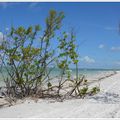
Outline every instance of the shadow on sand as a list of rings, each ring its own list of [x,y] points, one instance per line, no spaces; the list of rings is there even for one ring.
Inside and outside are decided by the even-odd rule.
[[[119,94],[106,92],[106,93],[94,96],[89,99],[91,99],[95,101],[93,102],[98,103],[111,104],[116,104],[120,103],[120,98]]]

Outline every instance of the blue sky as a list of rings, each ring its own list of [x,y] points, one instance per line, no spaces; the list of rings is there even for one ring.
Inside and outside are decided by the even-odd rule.
[[[120,3],[107,3],[103,2],[105,3],[0,3],[0,35],[7,29],[9,29],[12,23],[15,27],[22,25],[26,27],[30,25],[40,24],[44,29],[44,21],[50,9],[54,9],[58,11],[64,11],[65,15],[65,19],[63,21],[63,29],[65,29],[66,30],[72,28],[70,27],[74,27],[76,32],[77,42],[80,46],[79,47],[80,60],[79,67],[84,68],[82,67],[89,68],[120,68],[120,35],[118,27],[119,26],[120,18]]]

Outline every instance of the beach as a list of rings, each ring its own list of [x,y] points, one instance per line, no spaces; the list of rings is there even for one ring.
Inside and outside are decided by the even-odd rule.
[[[93,96],[89,96],[83,99],[76,99],[66,100],[62,102],[56,102],[55,100],[47,99],[39,99],[38,101],[27,99],[22,103],[19,102],[19,103],[13,106],[9,107],[4,107],[0,108],[0,117],[3,118],[25,118],[23,117],[30,118],[119,118],[120,116],[120,75],[120,71],[117,71],[117,73],[111,76],[105,78],[97,82],[93,82],[92,85],[93,86],[100,84],[100,92],[97,94]]]
[[[77,1],[69,2],[58,2],[54,1],[50,2],[39,2],[39,0],[32,2],[0,2],[0,10],[1,20],[0,24],[1,28],[0,31],[0,118],[120,118],[120,45],[120,23],[119,19],[120,13],[120,2],[75,2]]]

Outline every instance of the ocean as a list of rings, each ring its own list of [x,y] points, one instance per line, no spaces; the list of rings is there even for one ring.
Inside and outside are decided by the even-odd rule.
[[[80,69],[79,68],[78,73],[81,77],[83,74],[87,79],[94,80],[102,76],[105,76],[107,74],[112,74],[110,73],[117,70],[113,69],[94,69],[82,68],[84,69]],[[60,70],[56,69],[52,70],[52,71],[50,75],[50,77],[54,78],[54,77],[59,75],[60,74]],[[0,86],[4,86],[4,83],[3,78],[0,72]],[[75,69],[71,69],[70,72],[71,70],[71,75],[74,76],[75,76]],[[6,72],[5,74],[7,75]],[[119,71],[118,69],[117,71]]]
[[[114,71],[118,71],[120,70],[110,69],[93,69],[85,68],[81,68],[83,69],[78,69],[78,73],[80,76],[83,75],[87,77],[88,76],[95,76],[102,73],[104,74],[105,73],[109,73]],[[58,69],[54,69],[56,70],[53,70],[51,75],[54,75],[55,76],[60,74],[60,71]],[[72,75],[74,76],[76,74],[76,70],[74,69],[70,69]]]

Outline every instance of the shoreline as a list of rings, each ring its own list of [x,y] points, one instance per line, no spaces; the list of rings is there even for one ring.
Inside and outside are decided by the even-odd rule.
[[[119,71],[112,71],[112,72],[106,75],[105,73],[104,76],[101,77],[98,77],[98,79],[95,80],[90,80],[88,79],[88,85],[91,85],[91,84],[97,83],[107,78],[114,76],[115,74],[117,74]],[[8,103],[8,101],[6,101],[6,97],[2,97],[2,96],[0,96],[0,109],[2,107],[10,106],[10,103]],[[0,87],[1,90],[3,88],[4,89],[4,86],[3,87]],[[18,104],[19,102],[15,103],[15,105]],[[21,100],[21,102],[25,100]],[[18,100],[18,101],[20,101]]]
[[[90,84],[94,83],[99,82],[105,79],[113,76],[119,73],[117,72],[120,72],[120,71],[112,71],[115,72],[108,75],[103,76],[95,80],[90,80],[88,79],[89,82],[87,83]]]
[[[71,118],[86,118],[93,117],[91,118],[108,117],[120,117],[120,92],[119,94],[120,87],[119,89],[120,83],[120,71],[117,71],[116,74],[110,76],[110,75],[100,80],[101,82],[100,90],[101,89],[100,93],[96,94],[95,96],[91,96],[87,98],[83,99],[76,99],[66,100],[62,102],[55,102],[54,100],[44,99],[46,100],[40,99],[37,101],[29,99],[29,98],[23,101],[23,103],[20,101],[16,104],[10,107],[6,107],[0,108],[0,112],[2,113],[0,117],[2,118],[7,117],[11,117],[11,118],[15,117],[17,118],[21,117],[21,118],[25,117],[30,118]],[[69,112],[71,114],[68,114],[68,110]]]

